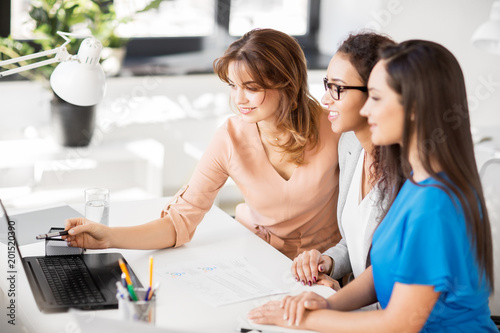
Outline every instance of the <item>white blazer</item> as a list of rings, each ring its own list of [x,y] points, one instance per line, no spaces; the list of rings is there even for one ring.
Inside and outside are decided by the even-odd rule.
[[[354,173],[362,148],[353,131],[342,134],[339,143],[339,167],[340,171],[339,182],[339,193],[337,209],[337,217],[338,225],[342,238],[338,244],[322,253],[329,256],[335,261],[333,273],[330,276],[335,279],[339,279],[352,272],[348,249],[344,236],[344,231],[342,227],[342,214],[351,182],[353,178]],[[366,267],[370,266],[369,252],[371,245],[373,233],[379,224],[380,210],[378,204],[370,214],[369,220],[364,234],[359,236],[364,238],[364,254],[366,258]]]

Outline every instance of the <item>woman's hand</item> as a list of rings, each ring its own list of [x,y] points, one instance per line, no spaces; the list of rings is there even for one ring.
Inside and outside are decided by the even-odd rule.
[[[301,326],[300,325],[307,314],[306,310],[328,309],[329,305],[327,300],[321,296],[313,292],[305,292],[295,296],[288,296],[284,298],[281,302],[280,307],[284,309],[283,320],[287,321],[289,325]]]
[[[109,227],[99,223],[93,222],[82,217],[78,218],[71,218],[66,220],[64,229],[69,230],[69,235],[61,237],[65,239],[69,246],[91,249],[104,249],[110,247],[110,229]]]
[[[283,301],[270,301],[259,307],[252,309],[248,314],[248,319],[257,324],[274,325],[285,327],[290,327],[285,319],[284,321],[284,310],[281,305]]]
[[[299,328],[305,328],[303,321],[307,316],[309,310],[325,309],[329,308],[327,300],[313,292],[305,292],[296,296],[287,296],[281,301],[271,301],[250,311],[248,315],[248,319],[257,324],[276,325],[284,327]]]
[[[317,250],[313,249],[314,250],[305,251],[297,256],[293,261],[291,269],[293,276],[304,285],[307,284],[310,286],[318,281],[319,273],[330,274],[333,264],[333,260],[329,256],[323,255]]]

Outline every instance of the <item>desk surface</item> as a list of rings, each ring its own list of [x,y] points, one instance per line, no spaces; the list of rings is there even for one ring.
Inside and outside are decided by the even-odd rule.
[[[165,263],[174,264],[192,260],[211,259],[226,255],[246,257],[249,262],[274,281],[278,281],[294,293],[308,287],[298,286],[291,277],[290,270],[291,260],[237,222],[217,207],[213,206],[196,231],[192,241],[180,247],[153,251],[112,249],[107,251],[122,253],[143,283],[149,280],[148,259],[151,254],[155,259],[155,268]],[[235,332],[237,328],[246,323],[245,317],[249,310],[263,302],[266,298],[246,301],[218,307],[213,307],[188,293],[168,283],[164,278],[157,296],[157,312],[156,327],[163,328],[168,332]],[[20,271],[18,275],[18,302],[17,316],[29,332],[75,332],[76,322],[70,313],[44,314],[38,310],[24,273]],[[157,218],[168,198],[159,198],[142,201],[111,203],[110,226],[123,226],[140,224]],[[88,312],[89,319],[96,318],[103,318],[120,320],[120,313],[116,310],[100,310]],[[43,242],[22,246],[23,255],[43,255]],[[312,289],[323,294],[329,292],[320,286],[313,286]],[[161,281],[163,277],[154,274],[155,281]],[[7,322],[2,318],[0,328]],[[83,207],[73,206],[81,212]],[[5,287],[4,277],[0,286]],[[2,269],[2,275],[6,271]]]

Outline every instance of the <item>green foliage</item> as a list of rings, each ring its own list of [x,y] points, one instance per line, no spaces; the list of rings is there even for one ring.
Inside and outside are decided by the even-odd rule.
[[[58,47],[64,43],[64,39],[58,35],[56,31],[69,32],[75,32],[87,29],[95,37],[100,40],[104,47],[118,48],[126,45],[129,40],[117,37],[114,30],[120,23],[130,21],[131,17],[121,19],[117,18],[112,0],[31,0],[30,17],[36,22],[34,33],[36,37],[34,41],[43,50],[49,50]],[[34,53],[34,48],[25,42],[18,42],[9,37],[0,39],[0,60],[4,60]],[[22,72],[22,75],[30,79],[37,79],[41,78],[47,81],[57,64],[40,67],[35,70]],[[73,39],[67,46],[69,54],[76,54],[82,39]],[[158,7],[163,0],[154,0],[138,13]],[[38,60],[24,62],[24,64],[40,61]]]

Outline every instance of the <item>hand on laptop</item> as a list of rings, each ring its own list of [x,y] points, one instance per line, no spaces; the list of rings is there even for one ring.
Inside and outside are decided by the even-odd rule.
[[[71,218],[66,220],[64,229],[69,230],[69,235],[62,238],[65,239],[69,246],[91,249],[102,249],[109,248],[110,244],[110,229],[109,227],[99,223],[93,222],[82,217],[77,218]]]

